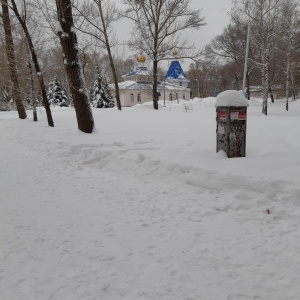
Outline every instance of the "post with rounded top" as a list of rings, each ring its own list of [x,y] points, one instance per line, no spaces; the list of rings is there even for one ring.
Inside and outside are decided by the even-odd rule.
[[[242,92],[234,90],[228,90],[219,94],[216,99],[216,120],[217,124],[216,133],[217,142],[216,153],[223,149],[229,158],[236,157],[246,157],[246,134],[247,112],[247,108],[249,104]]]

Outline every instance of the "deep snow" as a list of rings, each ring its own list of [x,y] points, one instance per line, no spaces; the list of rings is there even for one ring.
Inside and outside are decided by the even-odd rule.
[[[55,128],[48,127],[45,112],[39,109],[39,122],[18,119],[15,112],[0,112],[1,141],[0,172],[0,258],[0,298],[4,300],[62,300],[91,299],[166,300],[279,300],[300,299],[300,159],[299,155],[300,101],[290,102],[290,112],[285,112],[284,102],[269,103],[268,116],[261,115],[261,100],[251,100],[248,112],[246,157],[229,159],[222,153],[215,153],[216,143],[215,98],[190,100],[192,109],[186,111],[182,102],[178,105],[173,103],[154,111],[151,103],[122,109],[93,109],[96,130],[92,135],[78,132],[73,108],[56,108],[52,110]]]

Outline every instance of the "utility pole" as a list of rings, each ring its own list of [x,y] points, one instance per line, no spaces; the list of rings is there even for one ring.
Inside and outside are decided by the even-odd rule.
[[[242,91],[244,94],[245,88],[246,78],[247,68],[248,60],[249,50],[250,34],[250,21],[248,24],[248,30],[246,46],[245,61],[244,67],[243,84]]]

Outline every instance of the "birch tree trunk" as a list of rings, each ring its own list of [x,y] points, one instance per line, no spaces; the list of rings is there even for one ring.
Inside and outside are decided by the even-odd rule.
[[[296,100],[295,85],[294,75],[294,71],[293,69],[295,68],[291,68],[291,84],[292,96],[292,100],[294,101]]]
[[[269,67],[268,58],[266,54],[266,50],[263,50],[262,53],[262,64],[263,66],[261,70],[262,72],[262,96],[263,100],[262,105],[262,113],[266,115],[267,115],[268,109],[268,102],[269,84],[269,73],[268,75]]]
[[[63,59],[65,70],[67,75],[72,96],[73,97],[77,120],[79,130],[80,130],[86,133],[92,133],[94,126],[94,120],[86,89],[78,52],[78,46],[76,33],[74,31],[72,9],[70,0],[56,0],[58,20],[61,28],[59,28],[57,33],[60,40],[63,53]]]
[[[298,2],[293,0],[286,0],[283,5],[282,12],[284,18],[282,21],[283,25],[282,26],[282,32],[284,39],[284,50],[286,53],[286,64],[285,68],[286,78],[286,103],[285,107],[287,112],[289,109],[289,99],[291,91],[294,99],[295,95],[294,86],[294,69],[293,56],[296,56],[296,53],[299,52],[298,48],[299,46],[295,44],[296,38],[295,38],[298,32],[299,21],[299,17]]]
[[[290,110],[289,109],[289,100],[290,84],[290,79],[289,81],[290,73],[290,65],[288,61],[286,69],[286,111]]]
[[[274,103],[274,96],[271,85],[270,84],[268,90],[271,100],[271,102]]]
[[[246,76],[246,83],[247,89],[246,87],[247,93],[247,99],[250,100],[250,75],[249,71],[247,71]]]
[[[24,119],[28,117],[27,116],[25,108],[22,99],[20,89],[18,74],[16,64],[15,56],[14,47],[11,29],[11,25],[7,0],[2,0],[2,17],[5,34],[6,52],[8,62],[10,77],[12,84],[13,84],[12,91],[13,98],[16,104],[17,109],[18,113],[20,119]]]
[[[290,85],[291,67],[291,39],[289,39],[287,47],[286,60],[286,103],[285,108],[286,106],[286,111],[290,110],[289,109],[289,103]]]
[[[282,0],[235,0],[234,4],[236,8],[236,13],[239,17],[240,14],[246,16],[251,22],[252,33],[251,37],[252,53],[256,53],[259,55],[252,60],[260,70],[262,90],[262,113],[266,115],[268,114],[268,98],[270,83],[271,82],[269,73],[270,63],[274,56],[274,47],[276,40],[276,36],[279,30],[278,13]]]

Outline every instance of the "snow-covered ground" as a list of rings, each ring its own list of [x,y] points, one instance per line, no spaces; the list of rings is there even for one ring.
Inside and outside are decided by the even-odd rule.
[[[246,158],[228,158],[222,153],[215,153],[216,141],[215,98],[191,100],[193,110],[184,111],[183,104],[164,107],[160,106],[158,111],[154,111],[151,104],[138,105],[120,112],[116,109],[93,109],[97,129],[92,135],[78,132],[74,110],[70,108],[53,108],[54,128],[48,127],[45,112],[39,109],[39,121],[25,120],[19,120],[15,112],[0,112],[1,143],[0,143],[0,298],[6,300],[194,300],[300,300],[300,101],[290,102],[290,111],[286,112],[283,102],[270,103],[268,117],[261,114],[261,100],[251,100],[248,112]]]

